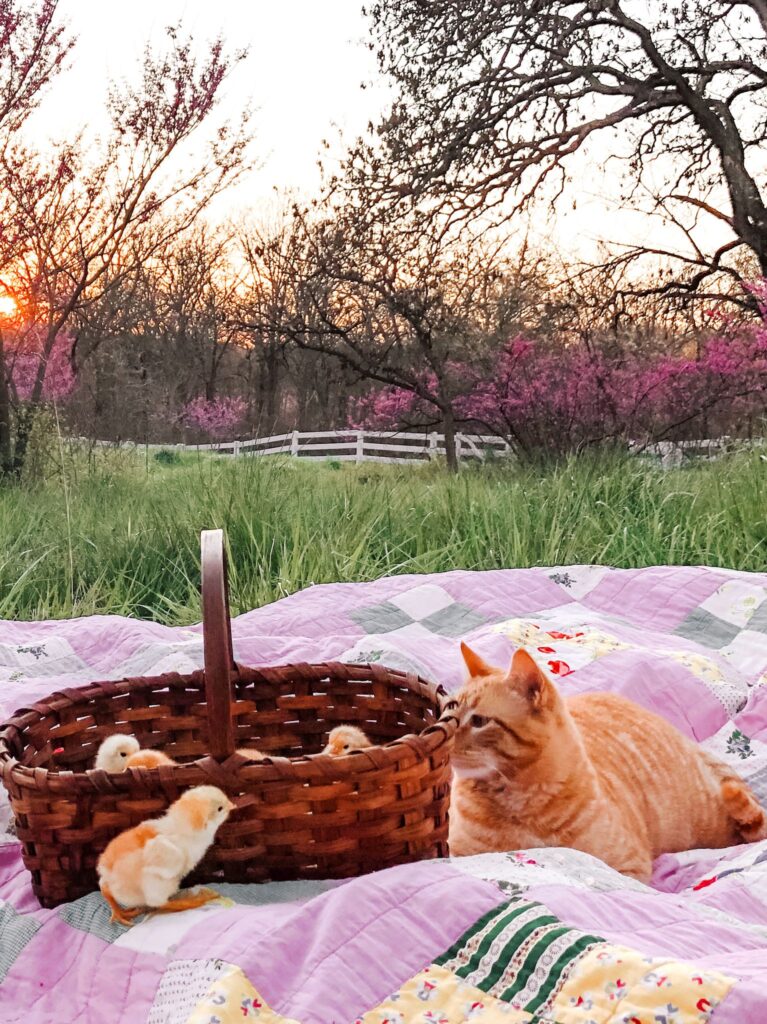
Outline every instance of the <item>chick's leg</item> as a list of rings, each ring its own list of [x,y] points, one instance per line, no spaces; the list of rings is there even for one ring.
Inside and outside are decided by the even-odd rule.
[[[218,893],[210,889],[202,888],[197,893],[169,900],[159,906],[149,908],[152,913],[171,913],[180,912],[186,910],[199,908],[207,903],[220,898]]]
[[[106,886],[102,886],[101,891],[112,912],[110,920],[110,924],[116,922],[128,927],[132,924],[134,919],[145,911],[143,908],[124,908],[115,900],[111,892]]]

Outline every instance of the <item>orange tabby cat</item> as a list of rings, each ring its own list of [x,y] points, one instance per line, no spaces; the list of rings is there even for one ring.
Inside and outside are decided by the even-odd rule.
[[[465,644],[460,645],[470,676],[459,695],[460,721],[453,760],[454,776],[450,815],[450,851],[455,855],[550,846],[572,847],[594,855],[621,872],[643,881],[650,880],[652,860],[662,853],[697,848],[716,848],[767,838],[766,814],[748,787],[721,762],[700,749],[667,722],[621,695],[594,692],[564,699],[524,649],[516,651],[509,671],[490,666]]]

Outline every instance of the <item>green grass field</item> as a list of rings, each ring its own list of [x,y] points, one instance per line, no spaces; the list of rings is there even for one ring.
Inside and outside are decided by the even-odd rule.
[[[496,466],[464,470],[453,479],[440,467],[330,466],[272,459],[228,461],[188,456],[176,467],[119,454],[89,464],[70,459],[66,471],[47,483],[0,490],[0,618],[34,619],[108,612],[152,618],[172,624],[199,621],[199,530],[224,526],[230,546],[233,611],[239,612],[274,600],[315,582],[369,580],[386,574],[595,562],[627,567],[661,563],[717,565],[762,571],[767,564],[767,464],[757,456],[741,456],[667,473],[639,459],[577,459],[544,469]]]

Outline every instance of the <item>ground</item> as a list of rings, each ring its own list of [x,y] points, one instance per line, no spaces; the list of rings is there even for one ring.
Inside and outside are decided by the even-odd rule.
[[[644,459],[581,457],[546,467],[492,466],[465,469],[453,478],[440,466],[331,465],[276,458],[226,460],[219,457],[185,456],[177,466],[123,453],[104,453],[97,458],[69,457],[49,480],[0,490],[0,618],[37,619],[103,613],[127,614],[179,625],[199,620],[199,530],[224,526],[232,553],[231,586],[234,613],[267,603],[316,582],[369,580],[386,574],[597,562],[620,566],[697,563],[763,571],[767,562],[767,464],[757,455],[742,455],[666,473]]]

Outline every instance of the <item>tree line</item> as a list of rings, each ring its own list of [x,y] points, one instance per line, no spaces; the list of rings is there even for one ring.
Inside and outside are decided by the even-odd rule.
[[[159,49],[148,49],[134,79],[105,91],[108,130],[98,139],[83,135],[42,149],[30,142],[29,119],[72,59],[74,42],[54,0],[10,0],[0,8],[0,471],[7,480],[21,475],[40,410],[51,407],[77,435],[157,441],[361,425],[439,429],[445,433],[448,465],[455,467],[454,433],[472,427],[502,435],[525,457],[613,442],[762,432],[767,380],[767,190],[767,6],[764,0],[665,0],[640,13],[624,0],[468,0],[464,3],[379,0],[368,11],[371,45],[396,97],[384,116],[350,146],[340,168],[328,170],[316,198],[286,199],[268,223],[240,215],[216,221],[210,204],[251,169],[257,151],[246,104],[239,119],[222,118],[217,107],[231,69],[246,56],[217,40],[203,47],[174,27]],[[530,240],[523,219],[547,216],[568,201],[572,160],[607,149],[616,165],[614,200],[665,224],[643,244],[613,244],[587,264]]]

